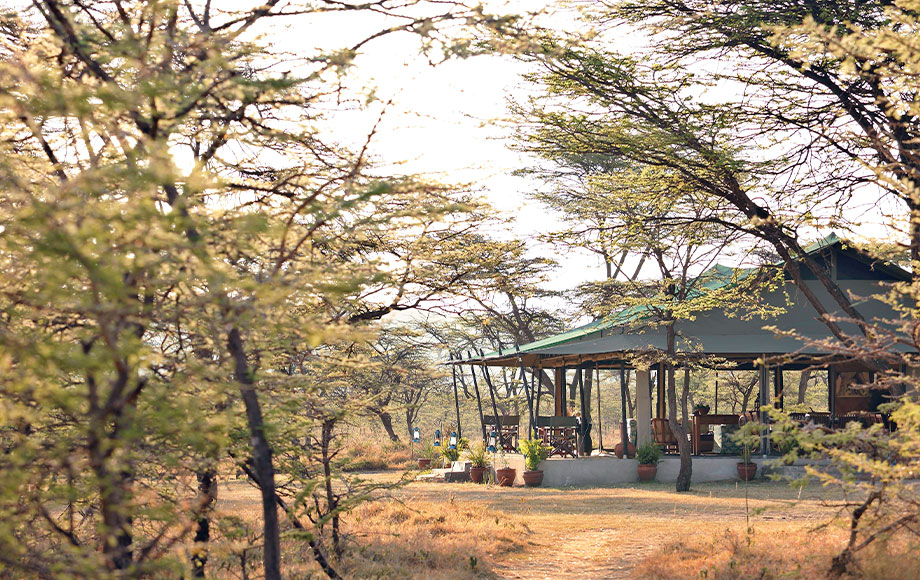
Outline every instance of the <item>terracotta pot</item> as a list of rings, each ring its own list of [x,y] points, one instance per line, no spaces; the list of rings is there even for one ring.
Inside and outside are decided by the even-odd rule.
[[[748,463],[738,462],[736,466],[738,474],[740,479],[744,481],[748,481],[752,480],[755,476],[757,468],[757,464],[753,463]]]
[[[419,458],[418,461],[418,469],[421,470],[425,470],[430,469],[431,464],[432,460],[431,459],[423,458]]]
[[[470,467],[470,478],[473,483],[482,483],[484,479],[484,473],[489,468],[485,467]]]
[[[627,446],[627,457],[631,458],[635,457],[636,449],[634,445],[630,442]],[[622,445],[623,444],[619,443],[615,445],[614,451],[614,455],[618,457],[622,458]]]
[[[525,485],[529,487],[536,487],[541,485],[543,480],[544,474],[543,470],[539,470],[529,471],[525,470],[523,473],[523,480]]]
[[[516,469],[508,467],[510,468],[496,469],[496,477],[497,481],[500,486],[511,487],[514,482],[516,474]]]
[[[657,472],[657,465],[653,464],[638,464],[638,479],[643,482],[652,481],[655,479]]]

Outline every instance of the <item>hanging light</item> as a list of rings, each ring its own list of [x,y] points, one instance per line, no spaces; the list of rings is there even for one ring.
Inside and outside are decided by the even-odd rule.
[[[488,448],[487,446],[488,451],[493,453],[497,451],[496,443],[497,439],[496,431],[492,430],[489,434],[488,441]]]
[[[420,430],[417,426],[413,428],[412,433],[412,438],[413,442],[417,443],[420,442]]]
[[[448,446],[449,449],[457,449],[458,442],[457,433],[455,432],[451,432],[449,437]]]
[[[440,447],[441,445],[441,434],[440,429],[436,429],[435,431],[434,442],[433,446]]]

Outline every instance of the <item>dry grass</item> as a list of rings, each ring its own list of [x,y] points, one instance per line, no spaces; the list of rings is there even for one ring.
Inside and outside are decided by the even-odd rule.
[[[408,445],[398,442],[383,441],[378,439],[362,438],[351,442],[339,456],[343,462],[342,470],[352,472],[368,472],[390,470],[404,470],[412,468],[414,462]]]
[[[413,483],[387,497],[364,505],[343,517],[347,551],[335,565],[349,578],[562,578],[650,578],[658,580],[684,578],[823,578],[832,558],[844,545],[845,529],[833,526],[819,533],[810,531],[829,521],[834,513],[821,502],[833,494],[820,487],[806,488],[803,494],[779,482],[757,482],[749,485],[752,535],[746,530],[744,486],[733,483],[699,484],[689,493],[676,494],[671,484],[570,489],[500,488],[486,485]],[[860,556],[861,579],[920,578],[920,557],[915,545],[901,543],[896,546],[880,545]],[[241,481],[222,487],[219,507],[223,512],[239,514],[256,532],[258,525],[258,496]],[[320,576],[305,543],[294,538],[286,541],[286,570],[298,577]],[[399,477],[392,471],[368,476],[383,482]]]
[[[636,577],[652,580],[682,580],[688,578],[704,578],[712,580],[739,580],[753,578],[768,580],[784,578],[819,578],[824,576],[832,558],[839,548],[840,538],[825,534],[808,533],[790,534],[786,531],[768,533],[727,531],[706,541],[678,539],[669,543],[639,563],[634,570]]]
[[[524,523],[501,512],[497,513],[481,503],[458,501],[452,495],[441,501],[416,501],[404,502],[390,499],[364,505],[349,516],[346,532],[350,533],[352,541],[342,564],[346,576],[356,578],[448,578],[457,579],[494,577],[490,570],[490,563],[512,552],[520,551],[526,547],[531,533]]]
[[[711,580],[740,580],[754,578],[765,580],[825,578],[833,557],[839,553],[847,537],[842,529],[826,529],[819,532],[804,532],[792,535],[788,531],[760,533],[755,530],[749,534],[729,530],[706,541],[689,541],[681,539],[669,543],[639,563],[634,571],[636,577],[652,580],[682,580],[686,578],[705,578]],[[920,556],[917,543],[899,542],[895,544],[878,544],[867,549],[858,556],[851,580],[887,580],[920,578]]]

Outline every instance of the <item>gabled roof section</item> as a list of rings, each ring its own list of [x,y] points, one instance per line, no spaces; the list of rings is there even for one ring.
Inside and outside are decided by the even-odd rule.
[[[512,356],[558,346],[571,342],[603,337],[606,330],[618,329],[639,323],[649,318],[650,307],[643,305],[633,305],[600,319],[568,331],[548,337],[520,346],[519,350],[487,353],[475,360],[486,360],[494,358]],[[727,286],[755,272],[758,268],[734,268],[717,264],[696,278],[700,282],[694,290],[696,296],[700,296]]]
[[[508,364],[527,354],[529,359],[570,350],[575,351],[583,350],[590,344],[604,344],[611,348],[623,341],[618,350],[624,349],[629,341],[628,336],[641,331],[642,322],[651,322],[651,307],[644,305],[634,305],[574,329],[523,345],[518,349],[493,352],[463,362],[481,362],[485,364]],[[831,248],[857,259],[868,267],[871,271],[883,274],[893,280],[910,280],[910,273],[894,264],[884,263],[873,259],[835,234],[831,234],[803,248],[807,254],[814,255]],[[760,271],[761,267],[737,268],[717,264],[698,276],[694,297],[703,295],[727,287]],[[774,344],[776,337],[756,324],[757,328],[739,335],[726,336],[720,341],[727,347],[733,346],[733,341],[749,339]],[[717,323],[715,327],[702,327],[695,329],[707,335],[715,332],[714,336],[719,336],[721,332],[718,328],[723,323]],[[797,314],[799,320],[815,318],[804,311]],[[771,265],[779,268],[785,264],[781,261]],[[782,349],[787,352],[791,345],[782,344]],[[710,346],[714,346],[713,340],[707,340]],[[778,341],[775,346],[780,347]]]

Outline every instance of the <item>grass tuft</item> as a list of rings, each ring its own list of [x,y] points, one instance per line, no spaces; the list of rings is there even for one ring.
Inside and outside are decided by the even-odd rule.
[[[410,500],[403,502],[384,500],[360,506],[349,519],[353,524],[348,531],[354,540],[343,560],[347,576],[357,578],[455,578],[459,580],[494,577],[488,564],[495,558],[525,549],[529,544],[530,529],[518,519],[479,503],[443,501],[439,502]]]

